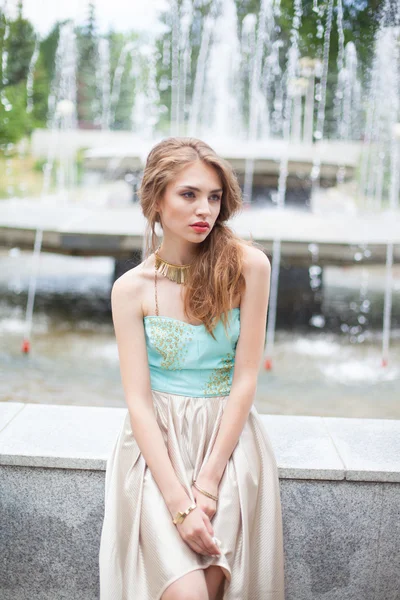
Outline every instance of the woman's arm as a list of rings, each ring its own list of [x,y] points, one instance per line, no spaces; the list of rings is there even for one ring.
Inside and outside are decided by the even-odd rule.
[[[247,419],[252,405],[257,387],[257,380],[264,349],[268,303],[269,299],[271,266],[268,257],[260,250],[255,247],[246,246],[246,259],[243,273],[246,281],[246,288],[241,300],[240,313],[241,329],[236,349],[234,372],[228,402],[226,403],[219,430],[211,453],[206,464],[202,468],[197,479],[198,483],[210,491],[215,490],[221,479],[228,461],[238,441]]]
[[[186,510],[191,501],[188,495],[178,479],[169,457],[166,445],[156,419],[153,403],[144,328],[141,295],[143,284],[138,266],[123,275],[115,281],[111,294],[112,314],[118,349],[121,377],[126,403],[128,407],[133,435],[173,517],[175,516],[178,510]]]

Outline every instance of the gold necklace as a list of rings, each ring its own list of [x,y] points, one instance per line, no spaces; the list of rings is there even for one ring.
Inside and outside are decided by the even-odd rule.
[[[155,270],[159,272],[169,279],[179,284],[185,284],[187,279],[188,271],[191,265],[191,264],[182,265],[178,265],[170,263],[161,258],[158,253],[161,246],[161,244],[155,252]]]

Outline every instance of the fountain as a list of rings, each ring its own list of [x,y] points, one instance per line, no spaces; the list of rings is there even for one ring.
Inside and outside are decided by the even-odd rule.
[[[385,3],[375,38],[374,56],[368,78],[363,74],[355,43],[346,41],[342,0],[329,0],[325,3],[314,2],[313,10],[316,20],[316,37],[321,40],[319,51],[305,55],[299,40],[306,6],[299,0],[293,0],[293,15],[287,39],[278,27],[284,8],[278,0],[261,0],[258,13],[240,14],[235,0],[221,0],[200,16],[191,1],[173,2],[165,19],[169,32],[159,39],[149,36],[142,40],[121,42],[115,68],[111,64],[111,38],[100,36],[97,41],[98,62],[96,76],[99,101],[95,121],[101,142],[85,152],[85,171],[102,173],[108,181],[119,178],[136,188],[147,152],[158,138],[168,135],[190,135],[204,138],[233,164],[244,192],[243,228],[255,228],[273,258],[264,368],[270,371],[276,351],[277,312],[288,281],[293,286],[285,293],[291,298],[290,311],[304,302],[303,320],[316,330],[325,331],[330,327],[324,310],[324,267],[339,262],[360,265],[361,279],[358,297],[350,303],[351,319],[338,325],[352,344],[362,345],[369,337],[372,286],[367,266],[381,261],[384,253],[385,273],[381,366],[388,366],[393,304],[393,266],[396,261],[396,236],[391,234],[389,243],[371,233],[370,223],[385,229],[385,211],[398,215],[400,145],[399,26],[397,14]],[[51,177],[56,179],[57,206],[71,207],[70,190],[76,186],[76,173],[71,153],[63,152],[65,137],[76,130],[76,54],[73,23],[61,27],[52,91],[49,100],[49,130],[51,134],[44,174],[42,204],[51,203],[49,193]],[[129,236],[127,223],[136,222],[135,243],[123,252],[108,233],[108,242],[93,249],[89,242],[74,247],[72,239],[90,239],[87,232],[68,231],[63,222],[65,246],[61,240],[59,252],[106,254],[124,262],[134,250],[139,261],[142,248],[138,205],[120,216],[120,224],[112,229],[122,236]],[[25,352],[29,347],[39,255],[48,246],[42,229],[37,226],[26,314]],[[125,76],[133,84],[132,104],[129,108],[131,130],[118,148],[117,137],[112,137]],[[32,88],[37,56],[38,42],[32,55],[27,86],[27,110],[32,111]],[[336,82],[330,82],[332,35],[337,33]],[[334,197],[351,201],[353,208],[341,214],[327,204]],[[287,223],[294,218],[298,232],[288,234]],[[356,184],[359,156],[361,161],[358,190]],[[277,224],[265,234],[268,220]],[[303,224],[313,232],[303,236]],[[107,221],[98,211],[91,216]],[[2,64],[7,65],[7,54],[3,51]],[[80,219],[71,212],[71,223]],[[332,244],[327,251],[325,238]],[[8,101],[2,91],[2,103]]]
[[[110,54],[109,41],[103,38],[99,40],[98,49],[98,59],[97,82],[97,86],[100,91],[101,105],[100,116],[99,114],[101,127],[104,131],[110,129],[111,121],[111,87],[110,64]]]
[[[56,168],[57,194],[65,204],[68,200],[68,192],[76,183],[75,165],[69,152],[64,153],[62,145],[57,137],[59,131],[65,132],[75,130],[77,126],[76,103],[76,57],[75,36],[71,22],[60,28],[60,34],[56,57],[55,73],[51,93],[49,97],[49,128],[53,135],[52,143],[49,147],[47,161],[44,167],[44,173],[42,195],[42,200],[45,201],[48,194],[56,157],[58,158],[58,164]],[[22,351],[28,354],[30,350],[30,337],[32,328],[33,312],[36,287],[43,236],[43,228],[38,228],[36,232],[32,257],[31,275],[29,281],[28,296],[26,310],[24,337],[22,343]]]
[[[32,152],[44,161],[41,197],[16,198],[15,157],[26,151],[27,145],[5,144],[2,149],[6,176],[13,172],[0,201],[0,406],[3,417],[1,451],[4,477],[5,539],[14,541],[5,551],[3,565],[5,594],[21,597],[64,594],[67,576],[72,597],[84,588],[89,597],[96,596],[96,523],[104,505],[103,480],[107,447],[127,410],[110,307],[111,283],[124,271],[140,263],[144,254],[144,220],[135,195],[148,151],[161,138],[171,134],[202,137],[233,165],[243,191],[245,211],[230,223],[239,236],[262,243],[272,263],[265,350],[252,401],[268,425],[283,461],[282,482],[286,496],[285,544],[291,569],[285,591],[291,597],[361,597],[372,587],[377,598],[385,598],[399,588],[394,537],[393,495],[398,489],[398,438],[400,361],[400,0],[384,0],[366,74],[363,38],[348,26],[349,10],[357,12],[363,4],[333,0],[286,3],[274,0],[243,3],[238,0],[170,0],[164,20],[167,31],[158,37],[96,33],[91,47],[98,62],[90,74],[89,110],[83,112],[77,88],[83,81],[74,22],[61,25],[49,103],[47,130],[32,133]],[[7,66],[14,55],[6,49],[14,30],[7,21],[0,23],[0,129],[18,110],[7,79]],[[22,101],[29,119],[35,119],[38,74],[42,66],[42,39],[33,40]],[[82,185],[78,185],[76,150],[86,170]],[[380,539],[379,549],[364,560],[375,539]],[[308,497],[301,515],[295,501]],[[46,152],[38,153],[40,139]],[[295,563],[302,552],[303,564]]]

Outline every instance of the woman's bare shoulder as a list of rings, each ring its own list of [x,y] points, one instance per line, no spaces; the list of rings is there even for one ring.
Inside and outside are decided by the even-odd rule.
[[[142,303],[144,296],[144,292],[149,282],[150,276],[150,270],[146,261],[143,262],[127,271],[117,279],[113,284],[111,292],[111,300],[113,311],[118,307],[122,307],[123,309],[135,314],[141,318],[143,317]]]
[[[269,259],[262,247],[258,246],[259,245],[242,244],[244,260],[244,273],[248,272],[254,269],[263,271],[264,270],[269,270],[271,266]]]

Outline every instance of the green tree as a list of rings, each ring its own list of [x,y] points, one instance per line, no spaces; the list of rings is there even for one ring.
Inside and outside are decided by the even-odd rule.
[[[19,2],[16,20],[6,23],[4,12],[0,14],[0,54],[3,58],[0,67],[0,93],[1,97],[0,108],[0,144],[16,143],[22,137],[30,133],[32,126],[32,121],[26,110],[27,93],[26,84],[31,58],[34,50],[36,36],[33,28],[29,21],[22,18],[22,2]]]
[[[30,22],[22,17],[22,2],[19,2],[19,10],[16,20],[9,22],[10,30],[7,42],[7,49],[9,59],[7,63],[7,75],[8,85],[15,85],[27,79],[31,58],[35,47],[36,35],[33,27]]]
[[[99,112],[99,100],[97,79],[96,75],[98,62],[98,37],[96,17],[96,11],[94,3],[90,2],[88,8],[88,14],[87,21],[83,26],[76,29],[77,39],[78,58],[77,81],[77,91],[78,103],[77,107],[78,117],[81,126],[92,126]]]
[[[131,114],[135,96],[135,77],[132,72],[133,62],[139,60],[137,53],[138,43],[138,35],[134,33],[121,34],[114,31],[110,31],[107,36],[110,47],[110,60],[111,88],[114,93],[114,97],[112,98],[111,113],[112,120],[111,123],[112,128],[118,130],[131,130]],[[117,79],[118,79],[117,68],[122,68],[122,73],[119,87]]]
[[[33,105],[32,118],[34,127],[45,127],[47,122],[48,114],[48,99],[51,88],[51,82],[54,74],[55,64],[55,60],[59,38],[60,24],[56,24],[46,38],[40,42],[39,56],[35,68],[34,74],[33,97]]]
[[[23,137],[30,134],[32,129],[32,121],[30,116],[26,111],[26,83],[24,80],[14,85],[7,86],[5,90],[6,98],[6,102],[0,103],[0,147],[10,143],[15,144]]]
[[[373,53],[373,41],[379,22],[380,10],[384,0],[343,0],[343,25],[344,45],[351,41],[355,44],[357,52],[360,79],[365,82],[372,59]],[[322,59],[323,53],[324,36],[319,33],[319,24],[325,29],[328,2],[319,0],[318,4],[321,14],[313,10],[314,0],[306,0],[301,6],[303,11],[299,33],[299,45],[300,55]],[[334,98],[338,72],[337,60],[339,49],[338,14],[338,2],[334,1],[333,18],[330,40],[325,116],[324,137],[328,136],[335,131],[334,106]],[[277,35],[288,44],[294,13],[294,0],[281,0],[281,15],[278,21],[279,30]]]
[[[354,42],[357,50],[360,77],[365,80],[372,60],[374,36],[378,25],[383,0],[342,0],[343,8],[343,23],[344,43]],[[300,56],[309,56],[313,58],[322,58],[324,38],[319,32],[319,24],[324,28],[328,3],[328,0],[317,0],[321,15],[314,11],[314,0],[303,0],[302,5],[303,14],[299,31],[299,46]],[[166,27],[165,33],[157,42],[159,58],[157,68],[157,75],[161,101],[170,111],[172,70],[171,60],[165,60],[165,55],[171,57],[172,25],[172,4],[163,14],[161,18]],[[332,133],[334,129],[333,105],[338,71],[337,62],[339,39],[337,22],[338,14],[338,2],[335,0],[330,44],[325,127],[325,135]],[[191,28],[191,70],[188,88],[188,98],[192,95],[196,69],[203,30],[204,19],[213,9],[214,13],[223,7],[210,0],[196,0],[193,4],[193,22]],[[284,47],[288,50],[294,14],[294,0],[280,0],[280,15],[276,15],[274,37],[284,42]],[[238,19],[238,35],[240,40],[242,32],[243,20],[250,13],[260,15],[261,0],[235,0]],[[287,51],[282,51],[280,55],[282,72],[286,69]],[[170,119],[169,110],[163,117],[163,123],[165,127]],[[180,12],[182,0],[178,0],[177,5]],[[267,58],[268,50],[266,47],[263,59]],[[248,95],[249,88],[244,92]],[[247,105],[244,97],[245,109]]]

